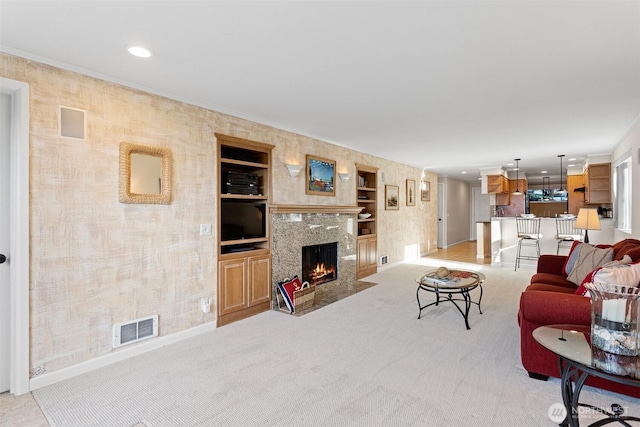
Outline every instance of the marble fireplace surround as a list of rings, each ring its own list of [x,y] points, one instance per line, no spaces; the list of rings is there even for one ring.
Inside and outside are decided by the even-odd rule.
[[[335,294],[351,294],[355,292],[356,284],[357,214],[361,211],[361,207],[353,206],[321,205],[272,205],[269,210],[271,222],[270,227],[272,260],[273,308],[279,310],[276,295],[277,283],[296,275],[300,277],[302,273],[301,258],[302,247],[309,245],[338,242],[338,276],[337,280],[321,284],[316,287],[316,305],[321,306],[338,299]],[[327,294],[327,300],[322,301],[322,294]]]

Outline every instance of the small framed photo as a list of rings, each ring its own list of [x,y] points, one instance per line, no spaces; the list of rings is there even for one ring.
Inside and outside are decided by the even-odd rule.
[[[430,201],[430,182],[428,181],[421,181],[420,187],[421,195],[421,200],[424,201]]]
[[[415,206],[415,200],[416,184],[415,180],[410,179],[406,179],[406,205],[409,206]]]
[[[385,210],[399,210],[399,187],[394,185],[385,185]]]
[[[308,155],[306,157],[306,194],[312,195],[335,196],[336,161],[335,161]]]

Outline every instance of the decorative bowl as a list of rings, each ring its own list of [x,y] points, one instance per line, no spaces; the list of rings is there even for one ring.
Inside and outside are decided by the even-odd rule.
[[[361,219],[367,219],[372,216],[371,215],[370,213],[360,213],[359,215],[358,213],[358,218]]]

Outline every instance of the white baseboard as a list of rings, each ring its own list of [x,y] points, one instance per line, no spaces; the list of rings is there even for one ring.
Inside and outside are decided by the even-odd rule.
[[[44,374],[31,378],[29,384],[30,391],[50,385],[103,367],[159,348],[164,346],[214,330],[217,326],[216,322],[211,322],[180,332],[169,335],[143,341],[135,345],[125,348],[115,350],[108,354],[65,368],[49,373]]]

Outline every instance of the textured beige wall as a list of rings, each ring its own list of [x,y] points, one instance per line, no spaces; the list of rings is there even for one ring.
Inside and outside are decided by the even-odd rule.
[[[303,163],[307,153],[336,160],[338,172],[353,171],[355,162],[379,167],[386,177],[386,183],[400,186],[400,211],[385,211],[383,205],[384,183],[380,183],[378,241],[379,254],[389,254],[391,263],[403,260],[406,247],[418,246],[423,251],[434,250],[437,233],[437,188],[435,175],[427,173],[432,192],[430,203],[417,200],[415,208],[405,206],[405,179],[420,181],[422,170],[309,138],[10,55],[0,54],[0,75],[30,84],[30,192],[31,272],[30,295],[31,329],[31,367],[34,375],[50,372],[112,352],[112,324],[158,313],[160,335],[171,334],[216,320],[215,312],[204,314],[198,308],[200,297],[211,297],[215,301],[217,266],[215,185],[217,177],[215,132],[273,144],[273,204],[322,204],[355,205],[355,178],[345,184],[337,182],[335,197],[305,195],[303,173],[296,179],[290,178],[284,163]],[[126,205],[118,202],[118,148],[121,141],[170,148],[174,154],[172,205]],[[84,140],[59,137],[59,105],[86,110],[87,136]],[[199,236],[200,223],[213,223],[214,236]]]

